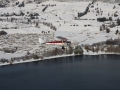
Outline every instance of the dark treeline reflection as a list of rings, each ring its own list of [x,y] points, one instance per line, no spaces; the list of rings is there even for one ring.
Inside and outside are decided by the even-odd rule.
[[[81,62],[83,60],[83,56],[81,55],[79,56],[77,56],[73,57],[75,56],[64,57],[56,58],[48,60],[44,60],[44,65],[54,65],[65,64],[77,62]]]

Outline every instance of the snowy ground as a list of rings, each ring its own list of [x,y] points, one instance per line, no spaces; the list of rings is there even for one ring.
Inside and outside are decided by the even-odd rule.
[[[86,15],[80,18],[83,19],[89,19],[87,20],[74,20],[74,17],[76,17],[78,12],[83,12],[91,1],[87,2],[65,2],[49,1],[45,1],[47,2],[43,2],[40,4],[28,4],[24,7],[21,8],[22,11],[26,13],[27,11],[32,12],[37,12],[40,14],[39,19],[40,21],[44,21],[52,23],[57,27],[57,31],[55,32],[55,36],[62,36],[67,38],[71,40],[72,41],[77,41],[81,44],[90,44],[101,41],[104,41],[109,38],[115,38],[119,37],[114,35],[116,34],[114,34],[117,29],[117,27],[113,28],[111,28],[111,32],[109,34],[103,33],[105,32],[100,32],[99,27],[104,23],[97,22],[97,17],[104,17],[108,17],[108,13],[109,13],[111,17],[113,13],[117,11],[118,11],[118,14],[120,14],[120,10],[119,12],[120,6],[119,7],[118,4],[111,4],[100,2],[95,3],[94,8],[90,8],[90,12]],[[42,33],[40,32],[44,30],[48,30],[52,31],[50,28],[40,25],[41,28],[37,28],[31,25],[27,25],[21,24],[20,25],[19,20],[17,24],[15,23],[0,22],[0,26],[2,27],[7,26],[11,27],[16,25],[17,26],[20,28],[18,30],[10,29],[4,31],[7,31],[9,34],[14,33]],[[20,12],[20,7],[19,9],[16,5],[15,7],[9,7],[4,9],[0,9],[0,12],[3,13],[12,13],[11,11],[18,13]],[[45,7],[41,5],[50,5],[48,4],[53,5],[51,4],[56,4],[56,6],[52,7],[48,7],[45,12],[42,12],[42,9]],[[102,10],[103,11],[103,15],[102,16],[100,15],[96,16],[96,12],[95,8],[98,8]],[[88,25],[88,24],[92,26],[83,27],[85,26],[83,25]],[[17,17],[24,19],[25,17],[23,16],[21,17]],[[117,7],[114,9],[113,10],[114,5]],[[112,19],[117,19],[118,17],[114,18]],[[96,19],[94,20],[89,20],[91,19]],[[73,26],[73,25],[77,25],[78,26]],[[1,18],[5,18],[7,17],[3,17]],[[119,26],[118,28],[120,28]],[[107,36],[109,37],[106,37]]]
[[[100,26],[104,23],[96,21],[97,17],[100,17],[108,17],[108,13],[109,13],[109,17],[111,17],[114,19],[112,20],[117,20],[120,16],[116,17],[113,16],[113,12],[114,14],[117,10],[117,14],[120,15],[120,5],[119,7],[118,3],[110,4],[111,3],[96,2],[94,5],[94,7],[90,7],[90,12],[88,12],[88,14],[80,18],[81,20],[76,20],[73,18],[77,17],[77,13],[80,12],[84,12],[89,3],[91,3],[91,1],[87,2],[65,2],[51,1],[47,1],[39,4],[26,4],[25,7],[22,7],[20,8],[16,6],[12,7],[0,8],[0,13],[2,14],[7,13],[11,13],[15,12],[16,13],[20,13],[20,10],[24,12],[25,14],[25,16],[12,16],[12,18],[16,18],[19,19],[11,23],[10,20],[11,17],[6,17],[0,17],[1,19],[5,19],[4,21],[0,21],[0,28],[8,33],[8,34],[12,35],[13,34],[36,34],[43,34],[42,31],[48,32],[49,30],[51,35],[54,35],[54,39],[57,36],[62,36],[68,38],[72,43],[76,43],[76,41],[79,45],[84,44],[90,44],[90,45],[97,42],[105,41],[108,39],[115,39],[120,37],[120,35],[115,35],[115,33],[117,29],[120,31],[120,26],[117,26],[113,28],[110,28],[111,33],[107,33],[104,31],[100,31]],[[21,23],[22,21],[27,22],[27,19],[26,19],[28,16],[27,12],[31,13],[35,13],[35,12],[39,13],[38,19],[32,21],[38,22],[36,21],[42,22],[46,22],[51,23],[58,29],[55,31],[50,28],[51,27],[46,26],[41,23],[39,23],[39,27],[36,27],[34,23],[30,24],[25,24]],[[0,52],[0,58],[10,58],[14,56],[22,56],[24,53],[25,55],[24,50],[20,52],[22,53],[7,54],[2,52]],[[96,8],[101,9],[103,12],[102,16],[101,15],[96,13]],[[42,10],[45,6],[42,5],[49,5],[48,8],[44,11],[46,12],[42,12]],[[39,43],[37,43],[33,48],[40,46]],[[1,28],[8,27],[10,28],[8,29],[3,29]],[[34,40],[39,40],[39,37],[38,37]],[[4,46],[5,44],[5,42],[3,46],[1,43],[0,47]],[[50,6],[50,5],[55,5],[54,7]],[[14,27],[17,27],[17,29],[12,28]],[[116,6],[116,7],[114,10],[113,7]],[[37,42],[39,42],[40,41],[35,41]],[[47,47],[50,48],[50,46]],[[8,22],[7,19],[7,18],[8,18]],[[83,20],[86,19],[88,20]]]

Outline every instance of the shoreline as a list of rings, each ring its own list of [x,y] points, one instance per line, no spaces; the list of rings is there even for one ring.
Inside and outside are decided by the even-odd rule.
[[[19,62],[17,61],[13,62],[12,64],[8,63],[0,64],[0,67],[3,66],[11,65],[18,64],[26,63],[38,61],[46,60],[51,59],[64,57],[75,56],[79,56],[81,54],[69,54],[67,55],[60,55],[48,57],[44,57],[44,59],[35,59],[25,60],[27,61],[20,60]],[[83,54],[83,56],[86,55],[90,56],[95,55],[120,55],[120,54],[110,53],[96,53],[94,54]]]
[[[16,61],[11,64],[9,63],[0,64],[0,66],[12,65],[17,64],[26,63],[30,62],[39,61],[50,59],[63,57],[73,56],[77,56],[74,54],[70,54],[68,55],[60,55],[48,57],[44,57],[44,59],[33,59],[27,60],[25,61],[21,60],[18,62]]]

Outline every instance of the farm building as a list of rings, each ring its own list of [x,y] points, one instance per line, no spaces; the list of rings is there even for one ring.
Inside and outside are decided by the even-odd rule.
[[[55,45],[61,45],[61,46],[70,44],[72,42],[68,41],[68,39],[60,36],[57,36],[59,37],[55,37],[58,39],[53,41],[47,42],[45,43],[47,44],[49,44],[52,45],[50,44]]]

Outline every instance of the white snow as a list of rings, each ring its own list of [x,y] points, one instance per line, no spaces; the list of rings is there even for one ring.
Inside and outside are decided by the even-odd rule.
[[[120,19],[120,16],[116,17],[113,17],[113,13],[115,13],[117,10],[118,15],[120,15],[120,6],[118,6],[118,3],[108,3],[98,2],[94,4],[94,8],[90,8],[90,12],[88,12],[88,14],[80,18],[81,20],[74,20],[75,17],[77,17],[77,13],[80,12],[84,12],[89,3],[91,3],[91,1],[87,2],[83,1],[79,2],[67,2],[49,1],[45,1],[47,2],[43,2],[40,4],[26,4],[25,7],[20,8],[16,6],[12,7],[0,8],[0,12],[1,14],[8,13],[13,13],[11,12],[20,13],[20,11],[23,11],[26,15],[26,16],[11,16],[14,18],[18,18],[18,20],[13,22],[1,21],[0,22],[0,30],[4,30],[5,31],[9,34],[18,34],[16,33],[23,34],[34,34],[32,33],[42,34],[42,30],[43,31],[47,32],[50,31],[50,34],[54,34],[54,38],[57,36],[62,36],[67,38],[73,42],[74,43],[76,43],[76,41],[79,45],[84,44],[91,44],[103,41],[105,41],[108,39],[115,39],[120,37],[120,36],[116,35],[115,34],[115,33],[117,29],[120,31],[120,26],[114,27],[115,28],[110,28],[111,33],[106,33],[105,31],[101,31],[99,30],[100,26],[104,23],[98,22],[96,21],[97,17],[111,17],[115,20],[119,17]],[[45,22],[51,23],[58,29],[55,31],[50,28],[51,27],[46,26],[41,23],[39,25],[39,27],[36,27],[35,24],[25,24],[20,22],[22,21],[27,22],[27,20],[26,18],[28,17],[26,13],[28,12],[31,13],[35,12],[39,13],[40,16],[38,16],[40,22]],[[11,59],[9,58],[16,56],[14,57],[25,55],[25,52],[9,54],[1,52],[0,53],[0,58],[4,58]],[[102,14],[97,14],[97,16],[96,17],[96,12],[95,8],[98,8],[102,10],[103,12],[102,16],[100,15]],[[41,6],[44,5],[52,5],[55,4],[57,5],[52,7],[50,6],[44,11],[46,12],[42,12],[42,9],[46,6]],[[38,40],[39,43],[43,43],[46,41],[42,39],[44,38],[39,37]],[[85,52],[85,54],[93,55],[93,53],[89,53]],[[9,27],[9,29],[1,29],[4,27]],[[6,19],[8,18],[7,17],[0,17],[0,18],[5,19]],[[113,8],[115,4],[116,8],[114,10]],[[13,29],[13,27],[17,27],[17,29]],[[99,54],[105,53],[103,52],[99,52]],[[0,45],[1,48],[4,45]],[[36,46],[38,48],[39,46],[40,45]],[[10,18],[9,16],[8,19],[11,19]],[[86,27],[83,25],[87,25]],[[35,45],[33,48],[35,49]],[[86,19],[88,20],[83,20]],[[96,20],[91,20],[94,19]],[[44,39],[46,38],[45,36]],[[22,0],[18,0],[20,1]],[[109,12],[109,16],[108,15]]]

